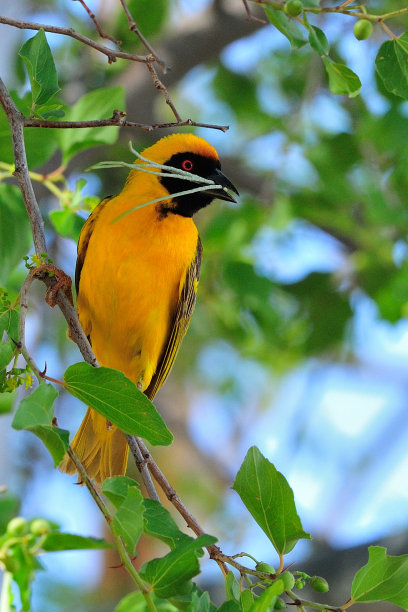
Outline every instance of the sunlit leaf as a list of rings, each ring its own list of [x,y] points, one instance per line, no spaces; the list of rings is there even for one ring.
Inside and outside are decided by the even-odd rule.
[[[354,578],[352,585],[351,594],[352,599],[357,602],[390,602],[408,611],[408,555],[392,556],[386,554],[387,548],[378,546],[369,546],[369,562],[358,571]]]
[[[37,34],[28,40],[20,49],[19,54],[22,58],[26,66],[31,85],[32,98],[33,104],[41,105],[46,103],[49,99],[59,91],[58,78],[52,54],[43,29],[40,29]]]
[[[253,517],[266,534],[279,554],[285,554],[291,551],[299,539],[310,539],[310,535],[303,531],[301,523],[296,511],[293,492],[283,475],[264,457],[256,447],[251,447],[248,452],[242,464],[232,487],[239,495]]]
[[[198,559],[202,554],[202,547],[211,545],[217,541],[215,537],[207,535],[202,535],[194,540],[185,540],[179,543],[176,548],[163,557],[150,561],[143,566],[141,572],[142,577],[151,585],[156,595],[159,597],[165,598],[184,593],[191,588],[190,579],[199,573],[200,569]]]
[[[103,493],[118,507],[111,523],[112,528],[116,534],[121,537],[129,554],[134,556],[136,546],[143,531],[145,522],[143,497],[136,482],[131,479],[124,476],[117,476],[106,479],[103,484],[102,489]]]
[[[309,35],[309,42],[312,48],[319,56],[323,56],[328,54],[329,50],[329,44],[326,36],[324,32],[319,28],[315,26],[310,26]]]
[[[376,57],[376,69],[386,89],[393,94],[408,100],[408,32],[398,38],[390,41],[385,41],[381,46]]]
[[[284,585],[283,580],[279,579],[270,586],[265,589],[260,596],[254,603],[253,607],[251,608],[251,612],[267,612],[272,609],[277,597],[283,593],[284,589]]]
[[[283,11],[274,9],[269,6],[265,6],[264,8],[266,16],[273,25],[287,38],[294,49],[297,49],[306,44],[306,40],[302,31],[298,25],[297,22],[287,16]]]
[[[127,434],[136,435],[145,438],[153,445],[169,445],[173,439],[172,434],[167,428],[163,420],[150,400],[138,389],[136,385],[121,372],[107,367],[94,368],[86,363],[82,362],[71,366],[65,372],[64,377],[66,389],[73,395],[95,410]]]
[[[361,89],[361,83],[359,77],[349,68],[346,65],[334,62],[329,58],[325,56],[323,59],[324,63],[329,79],[329,88],[332,93],[342,95],[347,95],[352,98],[358,95]]]
[[[121,86],[97,89],[88,93],[83,96],[71,107],[67,111],[64,120],[71,121],[79,121],[103,119],[111,117],[115,109],[124,110],[125,104],[124,90]],[[113,144],[117,140],[119,131],[117,127],[113,126],[105,127],[59,130],[58,135],[61,148],[65,159],[69,159],[73,154],[83,149],[88,148],[102,144]]]
[[[79,238],[80,233],[85,221],[86,220],[70,210],[54,210],[49,213],[49,216],[52,223],[57,232],[62,236],[66,238],[70,238],[77,242]]]
[[[16,412],[12,425],[14,429],[20,430],[24,429],[30,431],[40,438],[49,451],[53,458],[55,467],[61,462],[68,447],[69,441],[69,432],[61,429],[52,425],[53,413],[53,404],[58,394],[54,387],[49,384],[42,384],[36,389],[21,401]]]
[[[191,540],[192,538],[180,530],[171,515],[166,508],[163,507],[161,503],[155,500],[146,498],[144,501],[145,509],[144,517],[146,521],[145,528],[146,533],[166,543],[172,549],[176,547],[178,543],[184,540]]]
[[[42,549],[47,552],[64,551],[62,550],[102,549],[110,548],[113,546],[102,539],[66,533],[55,531],[47,535],[42,545]]]

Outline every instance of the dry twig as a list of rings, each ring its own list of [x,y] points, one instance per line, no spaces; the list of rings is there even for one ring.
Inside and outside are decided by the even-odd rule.
[[[47,32],[59,34],[71,37],[94,49],[107,56],[109,64],[110,63],[116,62],[118,58],[138,62],[144,63],[148,65],[156,60],[150,55],[139,55],[131,54],[108,48],[79,33],[72,28],[68,28],[13,19],[5,16],[0,16],[0,23],[12,26],[21,29],[38,30],[42,29]]]
[[[158,55],[149,42],[144,36],[138,27],[131,14],[125,0],[120,0],[121,3],[129,24],[129,29],[135,33],[139,38],[148,51],[152,54],[158,64],[161,68],[164,74],[167,72],[168,68],[165,63]]]
[[[115,44],[120,50],[121,42],[121,41],[115,39],[109,35],[105,33],[97,20],[96,16],[95,15],[87,5],[84,0],[75,0],[73,1],[78,1],[84,8],[93,22],[101,38],[103,38],[109,40]]]

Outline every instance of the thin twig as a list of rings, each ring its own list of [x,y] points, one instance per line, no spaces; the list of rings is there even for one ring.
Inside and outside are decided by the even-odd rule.
[[[24,127],[29,128],[49,128],[66,129],[74,128],[78,129],[85,128],[95,128],[108,126],[112,126],[141,129],[149,132],[154,130],[188,126],[195,127],[201,127],[211,129],[216,129],[225,132],[230,128],[226,125],[207,124],[200,122],[196,122],[190,119],[164,123],[152,124],[147,124],[127,121],[123,118],[127,115],[124,111],[114,110],[111,118],[98,120],[80,121],[66,121],[48,120],[24,118]]]
[[[391,30],[388,26],[383,20],[384,19],[378,19],[377,21],[384,30],[390,37],[391,39],[395,40],[398,38]]]
[[[306,6],[302,7],[305,13],[318,14],[324,14],[328,13],[343,14],[358,19],[364,19],[380,23],[383,21],[408,13],[408,6],[401,9],[380,15],[368,13],[358,10],[360,6],[342,8],[342,5],[338,5],[334,7],[326,7]],[[270,6],[275,9],[282,11],[284,4],[280,3],[275,0],[252,0],[255,4]]]
[[[155,59],[157,63],[161,68],[164,74],[167,72],[168,68],[163,60],[159,56],[139,29],[130,12],[125,0],[120,0],[127,19],[129,24],[129,29],[135,33],[149,52]]]
[[[24,117],[16,106],[0,77],[0,102],[6,114],[10,124],[14,152],[15,166],[14,174],[19,184],[26,207],[33,233],[33,237],[38,255],[46,251],[46,246],[43,221],[33,189],[29,174],[23,135]]]
[[[269,23],[265,20],[252,15],[248,4],[248,0],[242,0],[246,13],[248,21],[253,21],[264,24],[265,24]],[[354,0],[349,0],[352,1]]]
[[[109,526],[112,520],[112,517],[102,498],[99,493],[96,489],[92,481],[89,477],[82,463],[79,458],[71,447],[69,446],[67,450],[68,455],[74,464],[79,476],[81,484],[84,484],[89,491],[95,502],[101,511]]]
[[[341,9],[345,8],[346,7],[355,1],[356,0],[346,0],[341,4],[340,4],[338,8]]]
[[[107,56],[109,63],[113,63],[119,58],[131,61],[145,63],[148,65],[156,60],[150,55],[147,56],[131,54],[111,49],[102,45],[79,33],[72,28],[68,28],[48,25],[13,19],[8,17],[0,16],[0,23],[1,23],[22,29],[27,29],[38,30],[42,29],[47,32],[59,34],[71,37],[79,41],[88,46],[92,47],[101,53]]]
[[[141,439],[137,438],[136,440],[143,456],[149,467],[151,473],[165,494],[168,499],[184,519],[188,527],[197,535],[201,535],[205,533],[197,521],[184,504],[175,490],[170,484],[159,467],[153,459],[147,447]],[[220,567],[225,576],[228,572],[224,562],[225,559],[220,557],[222,553],[219,547],[215,545],[206,547],[210,557],[216,561]]]
[[[156,88],[162,92],[165,98],[166,103],[169,105],[173,113],[176,118],[178,123],[182,123],[182,120],[179,114],[170,98],[169,94],[165,86],[161,81],[158,76],[156,71],[152,63],[148,63],[150,64],[146,64],[152,76],[153,82]]]
[[[295,605],[312,607],[323,612],[326,610],[332,612],[340,612],[344,609],[344,606],[340,607],[337,607],[326,604],[318,604],[320,603],[299,598],[297,594],[291,591],[286,591],[286,594],[291,598]]]
[[[136,466],[140,473],[148,494],[150,498],[160,502],[159,496],[157,492],[150,474],[147,462],[144,458],[138,443],[139,439],[133,436],[125,434],[130,450],[133,455],[135,462]]]
[[[80,2],[80,3],[86,11],[93,22],[101,38],[103,38],[109,40],[115,44],[120,50],[121,42],[122,41],[119,41],[107,34],[103,31],[95,15],[87,5],[84,0],[73,0]]]

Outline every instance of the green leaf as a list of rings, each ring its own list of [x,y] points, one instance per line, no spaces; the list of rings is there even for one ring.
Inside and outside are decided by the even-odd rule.
[[[42,545],[42,549],[47,552],[53,552],[67,550],[98,549],[112,548],[112,545],[102,539],[90,537],[86,537],[79,535],[66,533],[62,533],[55,531],[47,535]]]
[[[249,450],[238,473],[232,488],[237,492],[253,517],[266,534],[279,554],[285,554],[291,551],[299,539],[310,539],[310,535],[302,530],[302,526],[295,507],[293,492],[283,475],[263,456],[254,445]]]
[[[10,339],[18,340],[18,335],[19,333],[18,329],[19,321],[19,309],[16,307],[12,309],[10,304],[6,304],[2,303],[4,304],[0,304],[0,337],[5,332]]]
[[[231,569],[225,577],[225,588],[226,596],[227,600],[240,601],[240,586],[237,581],[233,572],[232,573]]]
[[[58,147],[57,132],[62,130],[52,129],[26,129],[24,136],[28,165],[31,170],[45,163],[52,155]],[[14,164],[13,148],[9,123],[5,113],[0,108],[0,160],[6,163]],[[27,93],[22,99],[15,92],[11,91],[10,93],[19,110],[26,116],[30,114],[31,110],[31,94]]]
[[[347,94],[351,99],[360,93],[361,87],[361,83],[359,77],[349,68],[346,65],[334,62],[329,58],[325,56],[323,60],[329,79],[329,87],[331,92],[335,94],[343,95]]]
[[[242,609],[243,612],[250,612],[254,603],[254,597],[252,592],[250,589],[246,589],[241,592],[240,597],[240,601]]]
[[[148,440],[152,445],[167,445],[172,442],[173,436],[166,426],[163,420],[150,400],[138,389],[136,385],[121,372],[107,367],[94,368],[86,363],[82,362],[70,366],[66,371],[64,377],[67,391],[101,414],[112,423],[127,434],[140,436]]]
[[[10,341],[6,342],[0,342],[0,370],[7,366],[10,362],[16,349],[15,345]]]
[[[258,599],[255,602],[252,608],[251,607],[251,612],[267,612],[272,609],[275,603],[277,597],[283,593],[284,589],[284,585],[282,580],[278,579],[272,585],[265,589]]]
[[[139,591],[134,591],[125,596],[118,604],[115,608],[113,612],[146,612],[147,608],[146,601],[144,595]]]
[[[147,612],[148,610],[145,598],[143,594],[139,591],[134,591],[125,596],[114,609],[114,612]]]
[[[16,187],[0,183],[0,284],[4,285],[7,281],[10,273],[22,259],[29,249],[31,244],[30,235],[30,226],[27,214],[22,198],[20,190]]]
[[[39,568],[39,563],[36,557],[28,553],[26,548],[22,543],[18,542],[17,543],[7,548],[5,564],[13,579],[18,586],[21,600],[21,608],[22,612],[29,612],[30,608],[30,604],[31,590],[30,586],[34,576],[34,571]]]
[[[21,401],[14,418],[12,425],[14,429],[21,430],[28,430],[40,438],[49,451],[53,458],[55,467],[62,461],[69,444],[69,432],[56,427],[52,426],[53,412],[53,404],[58,394],[54,387],[49,384],[42,384],[29,395]]]
[[[86,220],[70,210],[54,210],[49,213],[50,220],[56,231],[62,236],[66,238],[70,238],[77,242],[82,228]]]
[[[202,592],[200,593],[196,592],[192,592],[191,604],[187,607],[187,612],[210,612],[212,608],[212,605],[209,594],[208,592]]]
[[[386,554],[387,550],[385,547],[375,546],[369,546],[369,562],[357,572],[352,583],[351,596],[354,601],[359,602],[390,602],[408,611],[408,555],[392,556]]]
[[[323,56],[328,54],[329,50],[329,44],[325,34],[322,30],[315,26],[310,26],[309,35],[309,42],[312,48],[319,56]]]
[[[146,521],[144,532],[164,542],[173,550],[178,544],[178,543],[184,540],[190,540],[194,539],[182,532],[178,527],[168,510],[163,507],[161,503],[155,500],[146,498],[144,501],[145,509],[144,517]]]
[[[15,496],[9,493],[0,493],[0,534],[4,533],[7,525],[10,520],[17,515],[20,505],[19,499]]]
[[[123,597],[114,610],[114,612],[149,612],[145,597],[140,591],[134,591]],[[168,601],[161,600],[153,596],[152,599],[155,605],[155,609],[158,612],[179,612],[179,608],[177,608]]]
[[[36,107],[35,112],[36,116],[40,118],[47,119],[60,119],[65,116],[65,111],[62,104],[58,102],[54,103],[41,105]]]
[[[115,109],[123,110],[125,106],[124,88],[118,86],[108,88],[98,89],[86,94],[73,106],[66,111],[66,121],[72,121],[95,120],[111,117]],[[60,130],[58,135],[64,161],[68,160],[73,154],[83,149],[103,144],[112,144],[116,142],[119,132],[118,128],[114,126],[96,128],[87,128]]]
[[[37,34],[26,42],[20,49],[19,54],[26,66],[31,84],[32,102],[35,106],[44,104],[54,95],[59,91],[58,78],[52,54],[43,29],[40,29]]]
[[[143,497],[139,489],[138,483],[134,480],[125,476],[109,477],[104,482],[102,486],[102,491],[116,507],[117,511],[112,521],[111,525],[115,533],[121,537],[129,554],[134,555],[136,546],[141,535],[144,529],[145,522],[144,515],[145,510]]]
[[[198,556],[202,556],[202,547],[210,545],[217,541],[215,537],[204,534],[193,540],[180,542],[177,547],[162,558],[154,559],[143,566],[141,572],[142,577],[152,586],[156,595],[162,598],[167,598],[175,595],[182,594],[191,587],[189,580],[199,573],[200,569],[198,560]]]
[[[242,612],[242,609],[240,605],[235,601],[230,600],[223,603],[217,610],[217,612]]]
[[[266,16],[269,20],[289,41],[293,49],[297,49],[306,44],[306,40],[303,35],[303,34],[296,21],[290,18],[281,10],[276,10],[269,6],[265,6],[264,8]]]
[[[144,519],[143,514],[144,512],[143,497],[140,491],[137,487],[129,487],[127,494],[125,499],[118,509],[111,523],[111,527],[117,535],[121,537],[129,554],[134,556],[136,547],[144,528]]]
[[[114,477],[110,477],[105,480],[102,485],[102,491],[105,496],[111,501],[116,508],[119,508],[125,499],[127,495],[129,487],[138,487],[139,485],[137,481],[129,477],[125,476],[116,476]]]
[[[404,99],[408,99],[408,31],[395,40],[383,42],[377,54],[375,62],[377,72],[382,80],[386,90]]]
[[[14,405],[16,398],[16,391],[9,391],[0,394],[0,415],[10,413],[13,411]],[[0,370],[0,388],[4,381],[6,370]]]

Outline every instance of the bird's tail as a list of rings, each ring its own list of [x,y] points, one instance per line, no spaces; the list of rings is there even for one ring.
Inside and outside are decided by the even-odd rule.
[[[72,448],[84,466],[89,476],[101,485],[107,477],[125,474],[128,460],[128,445],[125,437],[121,431],[114,426],[110,425],[103,416],[88,408],[82,423],[71,444]],[[73,475],[76,471],[75,465],[66,454],[59,467],[60,471]]]

